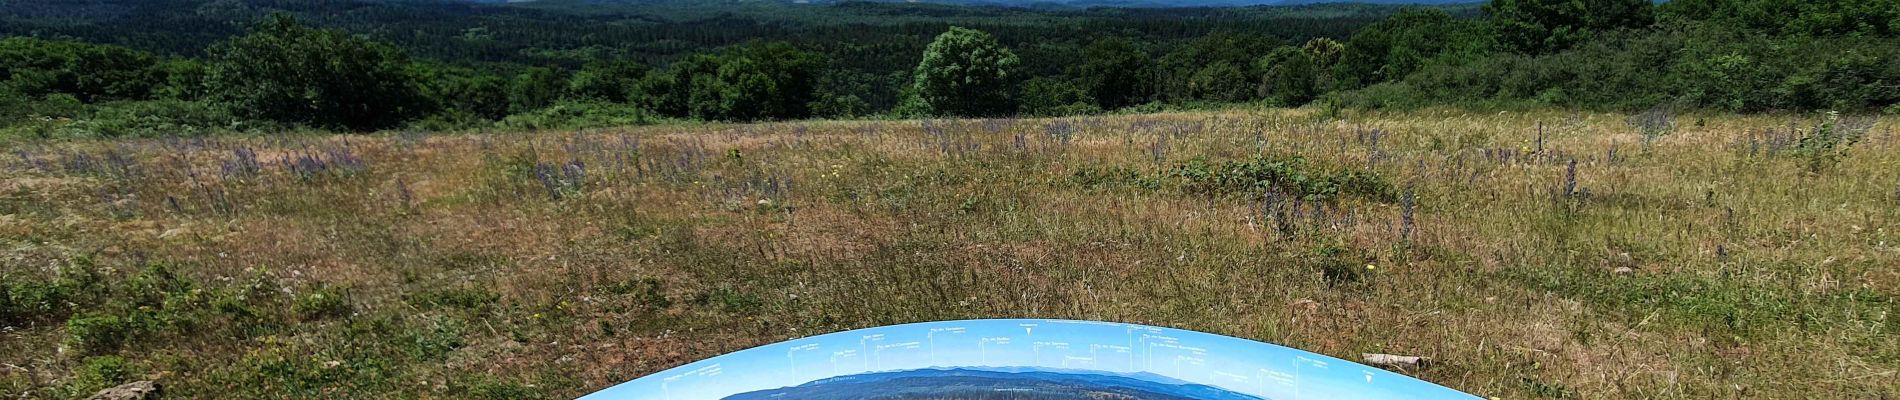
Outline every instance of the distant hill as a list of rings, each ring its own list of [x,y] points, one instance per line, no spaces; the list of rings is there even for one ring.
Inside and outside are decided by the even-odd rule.
[[[970,5],[1008,6],[1038,8],[1063,7],[1130,7],[1153,8],[1178,7],[1231,7],[1269,5],[1301,5],[1331,3],[1351,3],[1401,5],[1406,4],[1437,5],[1481,3],[1485,0],[887,0],[901,2],[923,2]]]
[[[1409,4],[1432,5],[1475,4],[1485,2],[1488,0],[1282,0],[1272,3],[1279,5],[1298,5],[1332,3],[1347,3],[1380,4],[1400,5]]]
[[[938,3],[943,4],[1043,8],[1127,7],[1134,8],[1208,7],[1234,7],[1268,5],[1303,5],[1333,3],[1349,3],[1395,5],[1415,4],[1422,5],[1444,5],[1481,3],[1487,0],[734,0],[734,2],[833,3],[848,1],[868,1],[902,3]],[[591,2],[610,3],[664,3],[678,0],[590,0]],[[458,0],[479,3],[530,3],[541,0]]]
[[[750,392],[729,396],[724,400],[768,400],[783,399],[836,400],[877,398],[986,399],[1004,392],[1011,393],[1010,398],[1049,400],[1086,400],[1108,398],[1132,398],[1162,400],[1264,400],[1259,397],[1234,392],[1211,386],[1195,384],[1152,374],[1120,374],[1098,371],[1027,368],[958,368],[954,369],[926,369],[871,373],[828,378],[792,387]]]

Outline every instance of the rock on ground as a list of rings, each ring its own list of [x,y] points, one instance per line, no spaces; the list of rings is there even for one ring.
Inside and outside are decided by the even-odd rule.
[[[136,381],[105,389],[98,392],[88,398],[88,400],[156,400],[160,398],[161,387],[157,383],[150,381]]]

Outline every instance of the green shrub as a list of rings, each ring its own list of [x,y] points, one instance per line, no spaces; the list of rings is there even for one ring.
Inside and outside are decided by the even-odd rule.
[[[270,309],[253,304],[256,300],[236,295],[232,292],[226,291],[212,299],[210,306],[215,312],[227,322],[230,335],[235,338],[245,339],[267,335],[279,330],[284,325],[277,316],[265,311]]]
[[[92,269],[89,262],[82,259],[61,267],[51,280],[38,280],[29,278],[0,275],[0,326],[22,326],[27,324],[51,321],[64,321],[73,311],[75,305],[87,305],[95,303],[102,296],[105,286],[100,275]]]
[[[1342,244],[1334,243],[1328,243],[1317,247],[1310,261],[1320,270],[1323,279],[1328,285],[1337,286],[1358,283],[1372,276],[1376,270],[1369,268],[1370,264],[1365,263],[1363,259]]]
[[[348,301],[346,294],[337,288],[325,285],[316,285],[306,290],[292,305],[292,311],[301,320],[308,321],[348,316],[353,312],[353,308]]]
[[[68,386],[69,392],[78,395],[88,395],[102,389],[129,382],[135,378],[139,373],[137,366],[121,357],[108,355],[86,358],[75,374],[73,381]]]
[[[65,95],[54,95],[48,99],[23,105],[24,109],[9,113],[0,110],[0,114],[20,114],[21,118],[9,118],[0,123],[0,128],[14,136],[41,138],[177,137],[186,136],[201,136],[222,133],[278,128],[274,124],[247,120],[233,116],[223,107],[204,102],[177,100],[120,101],[90,105],[78,103]]]
[[[756,310],[763,306],[763,298],[728,287],[719,287],[707,292],[703,292],[697,297],[695,302],[702,305],[715,305],[726,312],[742,312]]]
[[[1174,176],[1184,180],[1182,187],[1192,193],[1215,195],[1233,195],[1262,196],[1270,192],[1278,192],[1311,200],[1330,200],[1342,195],[1353,195],[1384,202],[1396,201],[1397,195],[1392,185],[1381,176],[1371,172],[1355,170],[1332,172],[1312,168],[1301,156],[1285,159],[1259,158],[1244,162],[1224,161],[1216,163],[1197,158],[1178,165],[1173,172]]]
[[[508,116],[496,124],[504,129],[536,130],[575,129],[652,124],[659,119],[651,113],[633,105],[596,102],[563,102],[533,111]]]
[[[10,277],[4,282],[0,282],[0,326],[20,326],[31,322],[55,319],[62,316],[67,312],[70,296],[63,287],[51,283],[28,281],[13,281]]]
[[[335,390],[341,386],[363,383],[350,381],[355,368],[329,368],[319,358],[291,352],[289,348],[268,348],[249,352],[233,366],[232,370],[222,374],[217,378],[232,380],[241,392],[256,390],[278,396],[310,398],[325,390]],[[233,395],[237,398],[262,396],[247,393],[247,395]]]
[[[654,309],[664,309],[672,306],[672,301],[665,295],[662,281],[652,278],[642,278],[640,279],[633,279],[616,283],[605,288],[608,293],[619,295],[632,295],[635,305]]]
[[[1044,78],[1036,78],[1028,81],[1023,85],[1021,99],[1022,113],[1034,116],[1055,116],[1092,114],[1099,113],[1100,109],[1094,105],[1095,100],[1088,95],[1083,88],[1068,80]]]
[[[1871,117],[1844,118],[1837,112],[1827,112],[1821,124],[1810,130],[1800,140],[1797,147],[1806,159],[1806,165],[1811,172],[1819,172],[1839,163],[1840,159],[1846,157],[1848,149],[1861,140],[1874,123]]]
[[[81,354],[104,354],[116,351],[142,330],[132,318],[124,318],[114,315],[96,312],[79,315],[67,321],[68,338],[65,344]]]
[[[216,133],[264,127],[250,124],[230,114],[227,109],[204,102],[172,100],[144,101],[108,103],[99,106],[75,128],[86,136],[105,137],[159,137],[202,136]]]
[[[427,321],[427,326],[419,327],[412,327],[396,338],[397,346],[403,353],[416,360],[432,360],[464,346],[462,336],[464,329],[462,322],[451,318],[440,318]]]
[[[175,276],[168,265],[154,263],[116,287],[123,288],[101,308],[116,310],[128,310],[125,315],[150,328],[156,333],[161,330],[182,333],[196,330],[203,326],[211,315],[207,296],[194,282]]]

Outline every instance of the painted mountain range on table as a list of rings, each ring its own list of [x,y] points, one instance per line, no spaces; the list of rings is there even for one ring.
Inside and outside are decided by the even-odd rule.
[[[826,400],[851,400],[872,398],[965,400],[1012,399],[1057,400],[1135,399],[1174,400],[1265,400],[1260,397],[1238,393],[1211,386],[1191,383],[1150,373],[1126,374],[1087,370],[1032,368],[980,368],[974,367],[908,370],[867,373],[823,379],[791,387],[750,392],[727,396],[725,400],[770,400],[785,399]]]

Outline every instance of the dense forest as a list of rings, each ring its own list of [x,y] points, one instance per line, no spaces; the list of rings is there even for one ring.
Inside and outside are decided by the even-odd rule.
[[[601,3],[570,1],[501,4],[416,0],[0,0],[0,137],[169,136],[290,129],[345,131],[568,128],[688,120],[734,121],[925,116],[1050,116],[1247,104],[1341,108],[1410,108],[1432,106],[1487,108],[1559,107],[1625,111],[1664,108],[1757,112],[1786,111],[1900,112],[1900,1],[1679,0],[1656,5],[1644,0],[1496,0],[1485,4],[1422,7],[1346,4],[1220,8],[1108,8],[1048,9],[856,2],[812,4],[689,2]]]

